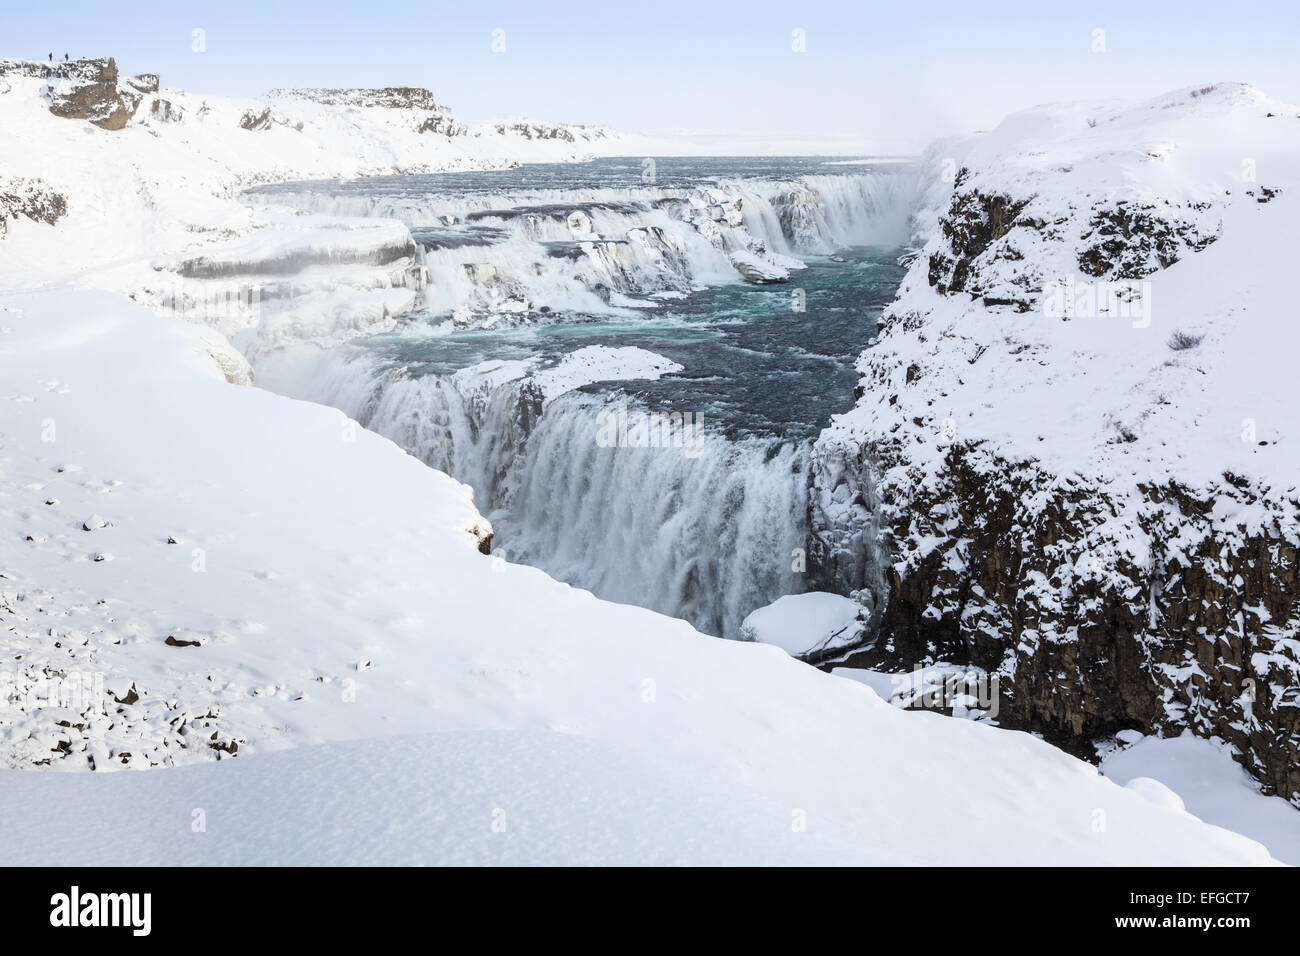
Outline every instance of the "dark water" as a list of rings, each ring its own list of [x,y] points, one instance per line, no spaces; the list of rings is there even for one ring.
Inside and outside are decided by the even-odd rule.
[[[482,262],[539,292],[528,305],[527,321],[493,329],[452,329],[453,295],[429,296],[430,310],[413,314],[392,334],[353,340],[337,355],[285,372],[282,383],[291,395],[335,404],[435,467],[469,483],[510,559],[524,561],[607,599],[635,603],[686,619],[705,632],[737,638],[747,613],[805,585],[791,558],[806,545],[807,467],[811,443],[832,417],[853,407],[857,356],[867,347],[904,274],[896,245],[853,244],[900,238],[899,166],[846,166],[805,158],[657,159],[653,188],[647,189],[641,159],[606,159],[584,164],[521,166],[510,170],[293,184],[261,188],[313,211],[401,217],[422,247],[432,290],[456,290]],[[709,242],[669,283],[634,285],[602,312],[591,295],[553,295],[545,280],[584,258],[582,231],[549,228],[581,210],[603,237],[617,238],[633,227],[670,228],[684,201],[674,186],[689,187],[692,202],[713,204],[719,195],[743,195],[769,252],[787,248],[806,264],[782,284],[749,285]],[[545,365],[586,346],[639,347],[684,367],[659,379],[594,383],[549,404],[516,457],[517,395],[507,386],[483,407],[448,385],[451,373],[486,361],[540,359]],[[705,436],[694,452],[601,446],[599,417],[626,397],[655,412],[678,412],[703,424]],[[816,246],[795,241],[810,205],[823,216]],[[896,224],[894,229],[874,230],[877,218]]]
[[[834,414],[851,409],[857,378],[854,361],[875,333],[877,316],[892,299],[905,270],[897,264],[899,248],[863,247],[843,251],[834,258],[807,258],[808,269],[795,273],[789,284],[768,286],[732,285],[708,288],[626,320],[572,316],[575,321],[503,332],[467,331],[434,337],[425,334],[380,336],[355,343],[374,350],[386,362],[405,365],[416,374],[446,374],[487,359],[521,359],[541,354],[556,357],[589,345],[638,346],[679,362],[685,370],[653,381],[619,383],[617,388],[644,400],[648,406],[665,411],[701,411],[730,437],[751,436],[812,439]],[[803,291],[806,311],[794,311],[796,288]],[[609,391],[599,384],[585,387],[588,392]]]

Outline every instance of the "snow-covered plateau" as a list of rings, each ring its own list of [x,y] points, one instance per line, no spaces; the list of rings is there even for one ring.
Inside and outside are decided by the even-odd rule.
[[[1295,235],[1297,111],[1234,84],[1172,94],[1152,104],[1042,107],[978,137],[935,145],[913,173],[739,183],[596,186],[579,203],[536,186],[528,217],[501,210],[492,194],[450,208],[441,198],[346,200],[251,186],[666,154],[664,144],[613,130],[518,120],[467,128],[425,90],[290,90],[254,102],[167,90],[155,76],[119,77],[111,59],[56,65],[0,60],[0,764],[0,862],[85,864],[322,863],[1267,864],[1295,859],[1280,799],[1258,795],[1226,761],[1231,754],[1274,793],[1297,797],[1297,461],[1286,443],[1289,357],[1297,350],[1285,266]],[[804,260],[901,230],[913,235],[912,264],[875,344],[861,356],[862,398],[816,440],[806,478],[794,454],[726,458],[771,464],[807,489],[809,589],[762,608],[725,608],[756,640],[722,640],[648,608],[607,601],[498,554],[474,488],[427,464],[425,423],[397,416],[387,437],[337,409],[254,386],[338,364],[335,350],[427,308],[454,330],[543,329],[559,309],[627,321],[707,287],[788,284]],[[603,381],[669,379],[682,365],[647,348],[589,344],[548,363],[526,358],[474,362],[437,382],[477,430],[507,398],[510,440],[483,461],[484,483],[503,475],[535,419],[577,415],[579,390]],[[965,720],[893,706],[880,676],[938,660],[1004,679],[997,720]],[[1041,290],[1064,280],[1150,283],[1145,319],[1044,315]],[[1152,781],[1184,751],[1214,770]],[[1102,770],[1047,741],[1096,759],[1091,740],[1111,742]],[[1214,799],[1168,790],[1209,780]],[[1270,823],[1240,825],[1248,799]]]

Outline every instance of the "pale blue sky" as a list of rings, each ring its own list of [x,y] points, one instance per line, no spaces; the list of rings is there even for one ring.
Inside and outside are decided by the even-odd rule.
[[[767,140],[843,140],[884,149],[915,149],[937,135],[987,127],[1012,110],[1050,100],[1148,94],[1218,80],[1245,80],[1280,98],[1300,102],[1300,4],[1293,0],[1253,0],[1248,4],[1185,2],[926,2],[707,2],[591,0],[431,3],[372,0],[362,3],[291,0],[115,3],[64,0],[58,3],[6,3],[0,14],[0,56],[114,55],[125,72],[160,72],[163,84],[201,92],[254,96],[276,86],[426,85],[465,120],[511,115],[611,125],[654,133],[732,134]],[[1090,52],[1094,28],[1106,30],[1106,53]],[[206,30],[206,52],[191,51],[193,28]],[[791,50],[794,29],[806,31],[806,53]],[[493,29],[505,30],[505,52],[491,51]]]

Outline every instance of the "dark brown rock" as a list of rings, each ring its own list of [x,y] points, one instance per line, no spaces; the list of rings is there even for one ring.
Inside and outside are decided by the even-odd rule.
[[[47,80],[46,95],[51,113],[59,117],[85,120],[107,130],[118,130],[124,127],[141,102],[142,92],[127,84],[119,84],[118,69],[112,57],[54,64]]]

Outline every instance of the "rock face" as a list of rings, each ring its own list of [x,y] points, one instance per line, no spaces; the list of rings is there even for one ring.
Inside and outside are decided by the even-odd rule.
[[[1095,745],[1123,730],[1223,738],[1264,789],[1300,805],[1300,498],[1285,435],[1233,414],[1221,425],[1213,417],[1247,387],[1251,414],[1287,422],[1288,378],[1259,348],[1290,350],[1293,331],[1279,320],[1288,285],[1284,235],[1296,229],[1295,209],[1268,220],[1258,197],[1285,191],[1234,182],[1234,128],[1264,152],[1300,131],[1300,115],[1244,86],[1166,96],[1136,109],[1092,108],[1075,116],[1022,114],[973,145],[940,144],[922,162],[957,171],[950,184],[932,184],[934,214],[917,216],[924,243],[881,327],[878,346],[863,354],[860,405],[824,432],[814,453],[809,588],[874,595],[873,624],[864,640],[837,662],[895,671],[937,661],[982,668],[1000,680],[1000,724],[1034,731],[1080,756],[1096,758]],[[1104,294],[1065,316],[1047,309],[1049,285],[1146,295],[1146,309],[1120,318]]]
[[[829,535],[816,540],[832,587],[885,594],[884,607],[871,644],[837,660],[850,665],[896,671],[938,661],[974,666],[1001,675],[1001,724],[1042,733],[1050,741],[1085,758],[1096,756],[1093,745],[1125,729],[1176,735],[1185,729],[1231,742],[1266,791],[1297,800],[1300,788],[1300,647],[1294,636],[1300,622],[1299,501],[1273,506],[1274,523],[1264,531],[1227,534],[1206,516],[1213,510],[1245,504],[1251,493],[1228,485],[1194,492],[1175,483],[1143,488],[1135,517],[1137,531],[1152,543],[1141,555],[1124,554],[1107,526],[1116,511],[1133,508],[1090,482],[1062,479],[1025,463],[990,458],[956,445],[949,454],[941,482],[918,495],[887,481],[876,487],[862,477],[899,466],[898,449],[889,449],[840,488],[881,523],[853,528],[853,534],[879,534],[876,541],[843,542],[840,554],[828,554]],[[939,545],[883,569],[867,557],[878,542],[902,552],[898,544],[928,537]]]
[[[410,111],[415,114],[415,130],[420,133],[433,133],[450,137],[467,133],[467,127],[455,120],[448,108],[437,103],[432,92],[424,88],[406,87],[332,89],[328,88],[277,89],[267,95],[274,99],[303,100],[330,106]]]
[[[480,124],[473,128],[472,135],[479,137],[487,136],[512,138],[527,141],[552,141],[579,144],[598,144],[613,137],[615,133],[607,127],[579,124],[538,122],[527,120],[509,120]]]
[[[0,238],[7,232],[7,220],[15,220],[21,217],[51,225],[67,214],[67,202],[65,197],[40,180],[27,178],[7,179],[0,178]]]
[[[126,81],[127,84],[141,93],[146,94],[155,94],[159,92],[160,84],[160,80],[157,74],[147,74],[140,74],[130,77]]]
[[[184,110],[166,99],[156,97],[152,101],[149,114],[152,119],[164,123],[178,123],[184,120]]]
[[[39,78],[44,78],[48,77],[53,67],[53,62],[48,63],[34,60],[18,59],[0,59],[0,77],[7,76]]]
[[[240,120],[240,128],[251,131],[266,131],[276,126],[289,127],[302,131],[304,124],[300,121],[295,123],[285,116],[270,107],[245,111]]]
[[[570,127],[566,125],[515,122],[513,123],[494,123],[492,127],[498,135],[515,135],[528,140],[561,140],[575,143],[579,137],[575,129],[584,133],[583,139],[600,138],[604,135],[600,128],[584,127]]]
[[[124,127],[138,107],[145,91],[157,91],[157,77],[153,75],[135,77],[124,83],[119,83],[118,70],[112,57],[54,64],[47,78],[44,94],[52,114],[65,118],[86,120],[106,130],[118,130]]]
[[[422,88],[402,87],[382,88],[318,88],[274,89],[267,94],[271,98],[286,98],[307,100],[327,105],[400,109],[440,110],[445,108],[437,104],[431,91]]]

